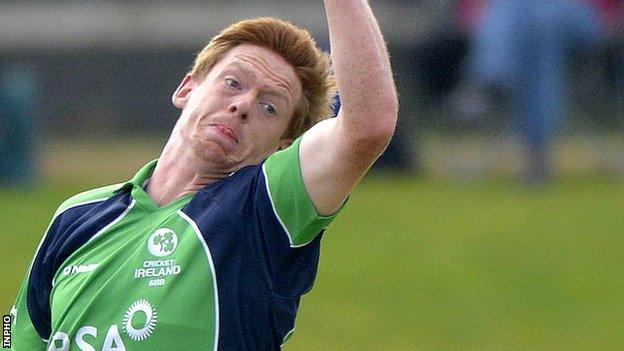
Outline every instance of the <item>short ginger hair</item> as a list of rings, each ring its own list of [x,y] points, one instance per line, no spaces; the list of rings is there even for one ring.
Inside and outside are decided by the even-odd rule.
[[[332,73],[329,55],[320,50],[309,32],[288,22],[274,18],[264,17],[262,18],[244,20],[231,25],[213,38],[197,55],[190,73],[193,78],[203,79],[210,71],[229,50],[243,43],[257,45],[271,50],[282,56],[293,68],[301,83],[302,89],[302,97],[296,106],[288,128],[284,137],[295,139],[318,122],[332,116],[332,108],[333,98],[336,91],[336,84]]]

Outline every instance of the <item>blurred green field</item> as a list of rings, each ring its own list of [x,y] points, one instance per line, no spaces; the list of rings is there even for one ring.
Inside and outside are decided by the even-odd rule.
[[[402,177],[377,175],[366,179],[351,197],[349,205],[328,231],[324,239],[319,274],[313,291],[303,297],[294,335],[285,348],[290,350],[624,350],[624,242],[622,235],[624,224],[623,180],[613,177],[564,179],[542,189],[532,190],[504,181],[454,183],[449,181],[414,180]],[[89,179],[69,183],[56,181],[48,186],[24,190],[0,190],[0,249],[2,262],[0,307],[8,311],[40,237],[57,204],[73,193],[102,183]]]

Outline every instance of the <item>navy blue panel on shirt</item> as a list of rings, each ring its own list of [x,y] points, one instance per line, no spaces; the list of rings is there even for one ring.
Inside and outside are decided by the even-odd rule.
[[[27,301],[28,311],[34,327],[42,339],[49,339],[51,332],[51,313],[49,301],[53,278],[59,268],[72,253],[84,244],[94,235],[121,215],[130,203],[131,198],[127,193],[119,193],[104,201],[71,207],[56,217],[51,225],[43,242],[34,260],[30,273],[27,292]]]
[[[315,278],[319,258],[320,234],[308,245],[296,248],[291,248],[287,235],[273,211],[261,165],[245,167],[228,178],[208,185],[198,192],[182,210],[196,223],[210,250],[215,267],[219,301],[219,350],[279,350],[284,338],[293,328],[301,295],[310,290]],[[131,203],[130,188],[122,188],[110,198],[104,201],[72,207],[56,217],[34,260],[30,274],[27,295],[28,312],[39,335],[44,339],[50,338],[51,331],[50,294],[54,275],[68,257],[97,233],[121,215]]]
[[[219,299],[219,350],[279,350],[285,336],[293,329],[300,296],[311,289],[318,267],[320,235],[308,245],[291,249],[287,236],[272,209],[261,165],[243,168],[228,178],[209,185],[202,189],[183,210],[198,226],[212,254],[216,270]]]

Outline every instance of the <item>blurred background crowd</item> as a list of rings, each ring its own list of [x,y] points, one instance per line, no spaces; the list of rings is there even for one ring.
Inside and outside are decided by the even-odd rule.
[[[620,140],[624,114],[624,51],[623,8],[621,0],[387,0],[373,4],[386,36],[393,63],[401,100],[400,124],[392,144],[376,167],[394,171],[466,178],[506,175],[537,185],[562,172],[624,172]],[[207,4],[189,1],[173,4],[165,2],[53,2],[0,2],[0,129],[0,181],[4,184],[22,184],[34,181],[45,172],[46,145],[76,138],[105,141],[111,137],[132,139],[167,135],[177,116],[168,98],[190,65],[194,54],[220,29],[238,18],[268,15],[286,18],[311,30],[322,47],[329,49],[321,1],[215,1]]]

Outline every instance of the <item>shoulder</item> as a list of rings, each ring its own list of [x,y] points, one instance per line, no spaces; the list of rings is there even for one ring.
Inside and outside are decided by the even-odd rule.
[[[294,248],[304,246],[308,244],[334,220],[339,210],[326,216],[319,213],[311,198],[303,178],[299,150],[304,136],[300,137],[289,147],[270,156],[264,164],[263,168],[266,192],[270,203],[270,207],[288,237],[290,247]]]
[[[124,183],[119,183],[117,184],[109,185],[85,191],[70,197],[61,204],[56,211],[53,217],[54,218],[67,211],[72,208],[80,206],[99,202],[104,201],[111,197]]]
[[[123,210],[125,206],[109,207],[102,210],[105,215],[95,216],[85,221],[79,226],[71,227],[86,213],[96,206],[111,198],[123,184],[115,184],[82,192],[67,199],[59,206],[41,240],[37,249],[28,275],[27,300],[27,307],[35,329],[42,338],[48,338],[51,333],[51,323],[50,296],[52,289],[54,276],[64,261],[68,257],[109,223]]]

